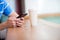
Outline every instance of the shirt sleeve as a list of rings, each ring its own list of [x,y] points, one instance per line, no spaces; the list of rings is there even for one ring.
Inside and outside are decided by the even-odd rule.
[[[4,0],[4,10],[3,14],[7,16],[9,16],[9,15],[12,11],[11,7],[10,7],[6,1]]]

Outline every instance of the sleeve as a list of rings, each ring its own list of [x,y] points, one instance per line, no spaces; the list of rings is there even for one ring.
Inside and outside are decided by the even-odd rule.
[[[10,7],[6,1],[4,0],[4,5],[3,3],[4,7],[4,13],[3,14],[7,16],[9,16],[9,15],[12,11],[11,7]]]

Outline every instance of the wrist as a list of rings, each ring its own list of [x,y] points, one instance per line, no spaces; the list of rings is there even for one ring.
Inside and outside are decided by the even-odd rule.
[[[7,20],[5,23],[6,26],[9,26]]]
[[[0,30],[1,30],[7,27],[7,22],[4,22],[0,24]]]

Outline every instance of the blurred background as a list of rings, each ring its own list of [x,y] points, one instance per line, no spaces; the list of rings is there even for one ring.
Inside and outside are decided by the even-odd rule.
[[[41,13],[39,14],[44,13],[51,13],[60,12],[60,0],[7,0],[13,9],[16,10],[16,9],[20,11],[20,13],[23,9],[23,12],[28,12],[28,9],[33,9],[37,11],[37,13]],[[17,12],[18,12],[18,11],[17,10]]]
[[[60,38],[60,0],[6,0],[14,11],[15,11],[20,15],[22,13],[28,13],[29,15],[29,11],[27,10],[31,9],[36,11],[31,12],[30,10],[30,15],[32,16],[29,16],[31,19],[28,18],[28,19],[30,22],[30,24],[27,22],[29,21],[26,21],[27,23],[26,22],[27,30],[31,29],[30,28],[30,26],[32,30],[33,28],[33,34],[32,32],[34,39],[35,40],[59,40]],[[31,23],[33,26],[30,25]],[[26,33],[31,32],[29,31]],[[39,20],[38,18],[39,16]],[[43,14],[43,15],[42,16],[42,14]],[[37,16],[38,16],[38,17],[37,18]]]

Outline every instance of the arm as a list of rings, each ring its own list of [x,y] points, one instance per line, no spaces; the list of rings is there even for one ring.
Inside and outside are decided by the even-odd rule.
[[[8,19],[7,21],[0,24],[0,30],[7,27],[14,25],[15,25],[15,23],[18,25],[16,26],[21,26],[23,24],[23,20],[17,19],[16,17],[20,16],[15,12],[13,12],[13,11],[10,6],[9,6],[5,0],[3,0],[4,4],[3,4],[4,6],[3,10],[4,8],[4,13],[3,14],[10,17]],[[16,22],[16,21],[17,21],[18,22]]]
[[[8,21],[1,23],[0,26],[0,30],[5,28],[9,26],[8,23]],[[10,12],[9,18],[12,17],[17,18],[15,17],[19,16],[16,12],[12,12],[11,14]],[[9,20],[13,21],[10,19],[9,19]],[[10,24],[10,23],[9,22],[9,24]],[[11,22],[11,24],[12,24],[12,23]]]
[[[14,26],[15,22],[14,24],[14,20],[16,20],[16,26],[20,26],[19,27],[23,26],[24,22],[24,18],[17,18],[19,19],[15,18],[19,16],[16,12],[11,12],[13,13],[10,13],[8,20],[0,24],[0,30],[2,30],[2,29]],[[21,19],[23,20],[20,20]]]
[[[8,22],[4,22],[0,24],[0,30],[4,29],[5,27],[6,29],[7,23]]]

